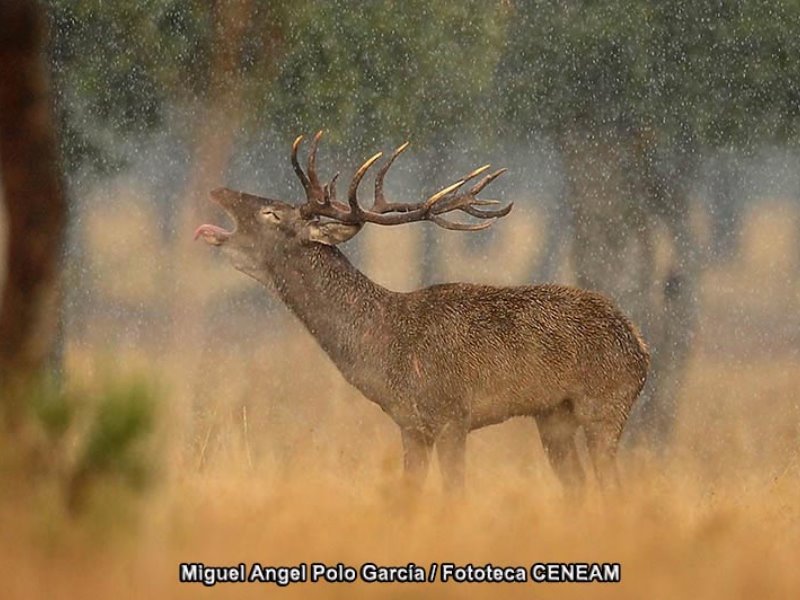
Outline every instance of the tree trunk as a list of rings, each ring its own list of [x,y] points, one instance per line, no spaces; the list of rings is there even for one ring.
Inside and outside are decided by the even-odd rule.
[[[711,218],[711,226],[710,255],[707,259],[716,264],[725,264],[735,258],[739,250],[743,200],[743,191],[745,180],[738,158],[732,150],[721,150],[714,158],[708,201]]]
[[[689,356],[697,309],[695,286],[699,268],[695,246],[689,227],[688,183],[691,179],[692,153],[684,151],[668,174],[656,170],[655,146],[641,134],[608,130],[571,132],[560,139],[568,181],[568,203],[574,216],[573,262],[578,286],[598,290],[610,296],[642,330],[652,353],[651,371],[645,392],[636,407],[627,431],[638,445],[659,453],[668,448],[673,436],[682,372]],[[660,221],[667,228],[672,242],[674,261],[665,274],[656,271],[653,231]]]
[[[225,175],[235,148],[237,134],[243,122],[243,81],[241,72],[242,48],[252,16],[252,0],[233,0],[214,2],[212,48],[208,76],[209,88],[192,136],[191,164],[189,176],[177,212],[171,279],[167,285],[173,288],[170,310],[173,331],[171,352],[181,357],[176,385],[176,419],[195,425],[208,400],[200,391],[206,382],[203,378],[203,362],[207,347],[207,318],[208,290],[202,283],[202,273],[207,270],[210,258],[207,249],[194,244],[191,234],[198,225],[209,220],[215,210],[209,199],[209,191],[225,184]]]
[[[26,390],[40,378],[53,349],[59,323],[61,298],[60,282],[64,232],[67,220],[67,207],[59,169],[58,148],[51,103],[48,74],[44,56],[45,42],[44,24],[38,4],[31,0],[0,0],[0,165],[8,225],[6,280],[0,307],[0,404],[11,430],[18,428],[23,417]]]
[[[544,283],[552,281],[556,278],[564,254],[569,251],[569,243],[572,233],[572,218],[569,207],[567,189],[559,193],[554,206],[549,212],[549,218],[545,226],[542,256],[535,268],[533,274],[533,282],[538,283]]]
[[[646,395],[640,403],[632,428],[634,440],[662,454],[673,440],[679,407],[679,395],[686,365],[689,359],[697,322],[698,308],[697,285],[702,267],[698,250],[690,228],[689,215],[690,208],[689,187],[695,176],[696,153],[689,143],[678,149],[670,159],[668,167],[654,168],[659,162],[654,155],[653,148],[644,148],[644,173],[651,205],[666,227],[672,243],[672,261],[657,292],[650,321],[652,334],[651,349],[652,355],[651,384]]]
[[[621,135],[613,130],[599,132],[572,132],[562,137],[561,143],[567,177],[567,202],[573,215],[572,259],[578,286],[601,291],[612,297],[634,321],[646,329],[649,315],[653,268],[652,223],[645,204],[645,193],[636,156]]]

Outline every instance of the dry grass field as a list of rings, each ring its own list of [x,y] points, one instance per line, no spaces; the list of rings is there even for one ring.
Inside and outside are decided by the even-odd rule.
[[[213,291],[248,290],[251,284],[209,258],[191,291],[201,297],[205,312],[226,316],[199,323],[179,314],[157,332],[131,331],[117,313],[99,314],[67,348],[67,374],[71,386],[93,386],[110,372],[118,376],[133,374],[155,380],[160,392],[154,486],[134,498],[111,485],[97,490],[86,516],[68,520],[45,490],[34,493],[24,505],[9,500],[18,496],[0,491],[0,598],[60,599],[111,598],[419,597],[622,598],[638,599],[731,598],[800,598],[800,353],[800,291],[796,212],[776,203],[746,218],[742,254],[734,263],[707,271],[701,286],[702,317],[696,347],[681,394],[681,415],[676,450],[659,463],[626,451],[620,459],[625,486],[602,495],[592,487],[582,502],[567,502],[545,461],[533,421],[520,419],[474,433],[468,443],[468,487],[462,499],[442,496],[436,463],[422,497],[411,498],[398,486],[401,459],[398,433],[382,412],[346,385],[309,336],[281,310],[240,308],[214,300]],[[283,588],[264,583],[220,585],[178,584],[179,562],[225,565],[256,561],[277,566],[308,562],[399,565],[438,562],[528,566],[536,562],[621,562],[623,580],[617,584],[298,584]],[[101,254],[108,270],[138,278],[98,278],[95,285],[136,305],[153,300],[153,257],[139,252],[147,245],[144,227],[132,233],[127,255]],[[366,260],[365,269],[397,288],[413,284],[413,272],[380,272]],[[525,236],[536,236],[537,227],[519,226]],[[89,238],[89,249],[101,248],[105,240]],[[454,267],[448,277],[470,277]],[[397,237],[394,248],[414,245]]]

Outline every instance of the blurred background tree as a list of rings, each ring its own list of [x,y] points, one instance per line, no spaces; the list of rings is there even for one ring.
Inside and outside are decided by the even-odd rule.
[[[774,0],[742,3],[709,1],[623,2],[555,2],[544,0],[517,1],[497,79],[505,130],[524,139],[538,130],[551,136],[561,150],[574,229],[572,257],[579,286],[602,290],[618,300],[644,329],[654,355],[650,394],[639,413],[638,431],[656,446],[663,446],[672,435],[680,375],[688,357],[697,314],[696,285],[703,259],[689,228],[690,193],[704,155],[733,146],[746,151],[765,143],[780,143],[797,139],[800,109],[800,64],[791,58],[800,51],[800,5]],[[655,267],[654,236],[659,228],[666,231],[672,243],[671,264],[663,273]]]
[[[46,44],[42,15],[36,2],[1,0],[0,5],[0,178],[2,198],[8,223],[5,248],[0,254],[5,260],[2,294],[0,298],[0,426],[18,435],[25,427],[26,399],[47,375],[48,363],[53,356],[61,312],[63,240],[67,217],[67,207],[62,186],[56,129],[52,113],[49,72],[44,51]]]
[[[21,491],[26,504],[35,500],[25,492],[46,490],[55,508],[82,511],[96,488],[112,481],[136,488],[147,480],[152,471],[152,458],[145,453],[155,411],[149,388],[140,384],[123,385],[94,395],[90,403],[65,391],[57,375],[61,366],[59,328],[63,313],[62,293],[65,234],[68,212],[46,50],[47,40],[44,13],[36,0],[0,0],[0,198],[5,209],[4,248],[0,251],[2,283],[0,302],[0,459],[4,493],[15,497]],[[75,439],[81,428],[88,428],[85,436]]]

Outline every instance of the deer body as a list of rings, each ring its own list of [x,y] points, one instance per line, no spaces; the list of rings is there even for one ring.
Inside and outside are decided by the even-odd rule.
[[[432,449],[436,446],[446,486],[459,486],[463,480],[467,432],[517,416],[536,417],[544,448],[557,474],[567,486],[584,480],[574,438],[578,426],[585,429],[589,452],[599,478],[614,477],[614,458],[620,434],[647,375],[648,353],[635,327],[603,295],[558,285],[499,287],[458,283],[438,285],[408,293],[393,292],[377,284],[358,271],[334,245],[357,233],[361,223],[322,223],[304,216],[292,205],[227,190],[216,190],[212,195],[237,221],[236,233],[205,224],[197,231],[210,243],[227,248],[236,268],[274,289],[289,309],[299,318],[348,381],[379,406],[398,424],[402,435],[406,473],[416,482],[424,478]],[[315,144],[309,163],[309,173],[314,176]],[[456,195],[444,201],[456,206]],[[381,187],[385,166],[376,185]]]

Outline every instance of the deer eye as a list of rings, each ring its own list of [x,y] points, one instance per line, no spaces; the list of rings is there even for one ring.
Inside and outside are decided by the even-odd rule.
[[[260,211],[259,216],[265,221],[272,223],[276,223],[280,221],[280,217],[273,209],[269,208],[265,208]]]

